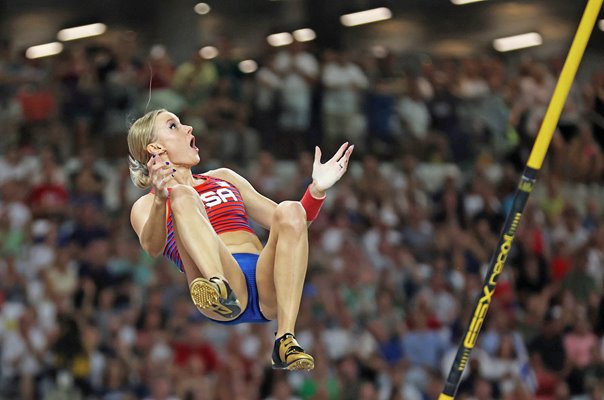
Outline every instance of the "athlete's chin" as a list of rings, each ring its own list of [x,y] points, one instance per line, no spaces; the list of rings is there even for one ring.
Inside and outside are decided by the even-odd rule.
[[[191,161],[191,167],[196,165],[200,163],[201,160],[199,154],[196,154]]]
[[[190,169],[200,163],[200,158],[201,157],[198,156],[194,157],[188,157],[185,159],[177,160],[173,162],[176,165],[182,166]]]

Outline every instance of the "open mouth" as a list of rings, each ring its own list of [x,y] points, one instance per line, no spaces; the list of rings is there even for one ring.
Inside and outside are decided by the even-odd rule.
[[[195,137],[192,137],[191,141],[190,142],[190,147],[196,150],[198,150],[198,149],[195,145],[195,139],[196,141]]]

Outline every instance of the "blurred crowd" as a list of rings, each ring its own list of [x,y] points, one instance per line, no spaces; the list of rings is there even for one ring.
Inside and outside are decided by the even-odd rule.
[[[255,72],[242,73],[238,53],[226,38],[218,44],[219,56],[208,60],[196,53],[183,63],[172,62],[168,49],[156,45],[146,52],[130,32],[112,43],[76,43],[54,58],[29,60],[4,41],[0,49],[0,399],[383,400],[424,400],[437,398],[471,314],[507,211],[561,68],[562,58],[509,62],[489,56],[460,59],[409,59],[382,49],[356,53],[332,50],[316,51],[300,43],[264,53]],[[195,129],[202,159],[197,172],[221,166],[231,167],[249,179],[260,192],[277,201],[300,198],[311,179],[313,146],[320,145],[326,157],[345,139],[356,145],[349,173],[331,190],[320,217],[311,225],[309,267],[296,333],[301,345],[317,358],[314,372],[284,373],[270,370],[274,323],[224,328],[203,318],[190,301],[184,277],[169,261],[144,254],[129,224],[130,206],[143,192],[134,187],[128,177],[126,137],[128,124],[148,109],[169,108]],[[467,400],[604,399],[604,235],[602,175],[604,171],[604,70],[574,83],[543,169],[523,216],[487,318],[457,395]],[[255,226],[262,241],[268,233]]]

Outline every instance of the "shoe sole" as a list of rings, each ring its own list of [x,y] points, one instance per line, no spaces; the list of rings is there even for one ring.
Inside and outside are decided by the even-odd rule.
[[[206,310],[215,312],[223,317],[232,319],[237,317],[240,313],[235,314],[232,309],[230,314],[220,312],[216,309],[224,308],[229,309],[220,302],[220,295],[214,284],[207,279],[199,277],[193,280],[190,285],[190,293],[193,303],[199,308]]]
[[[275,364],[273,361],[272,369],[287,370],[292,371],[309,371],[314,369],[314,361],[309,359],[300,359],[293,362],[288,365],[282,364]]]

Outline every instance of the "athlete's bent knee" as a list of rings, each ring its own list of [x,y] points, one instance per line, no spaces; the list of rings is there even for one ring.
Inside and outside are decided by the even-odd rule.
[[[191,186],[178,184],[172,187],[170,191],[170,205],[173,211],[178,212],[184,205],[192,200],[194,200],[196,196],[198,196],[197,192]]]
[[[300,233],[306,231],[307,229],[306,213],[300,202],[294,201],[284,201],[278,205],[275,211],[273,223],[277,225],[280,230],[287,229]]]

